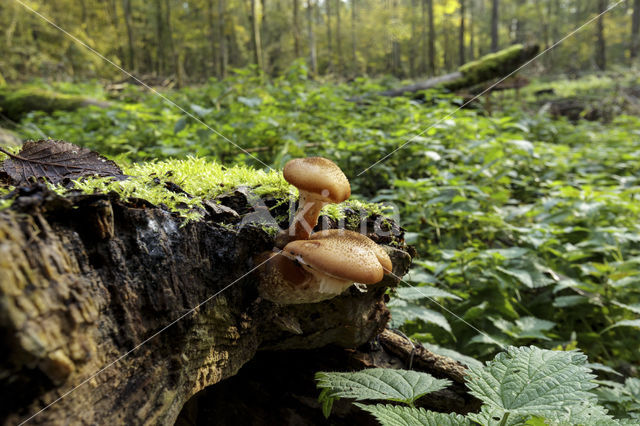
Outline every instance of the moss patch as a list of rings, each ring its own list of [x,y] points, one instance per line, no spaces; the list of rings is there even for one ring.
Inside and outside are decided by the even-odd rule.
[[[492,79],[500,77],[514,71],[518,66],[522,62],[537,52],[537,48],[531,47],[527,48],[521,44],[516,44],[500,51],[486,55],[479,59],[463,65],[457,70],[464,76],[445,85],[446,89],[453,90],[464,87],[470,87]]]
[[[49,113],[59,110],[66,111],[74,110],[81,107],[88,105],[88,99],[78,96],[55,93],[41,88],[33,87],[24,87],[16,89],[5,88],[0,89],[0,109],[4,115],[13,120],[18,121],[30,111],[43,111]]]

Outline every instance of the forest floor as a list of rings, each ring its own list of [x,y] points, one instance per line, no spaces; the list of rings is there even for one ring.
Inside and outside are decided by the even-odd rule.
[[[464,97],[434,90],[425,93],[423,99],[377,98],[355,104],[347,99],[397,86],[397,81],[360,78],[346,85],[311,80],[303,67],[296,67],[271,83],[240,69],[233,77],[201,86],[161,92],[164,99],[137,86],[103,86],[97,83],[33,84],[71,95],[81,95],[109,102],[110,106],[88,106],[70,112],[30,113],[17,122],[0,122],[25,139],[62,139],[100,152],[123,164],[189,156],[206,157],[226,166],[242,162],[258,169],[279,169],[292,157],[323,155],[340,165],[352,183],[354,198],[386,204],[407,231],[407,242],[415,246],[418,254],[407,281],[422,288],[438,302],[399,291],[391,300],[393,324],[431,349],[470,364],[493,358],[502,345],[535,345],[544,349],[582,349],[604,382],[598,397],[615,414],[640,410],[640,395],[625,378],[638,376],[640,327],[640,155],[640,78],[630,70],[576,79],[537,79],[519,91],[496,92],[460,109]],[[4,195],[12,188],[0,188]]]

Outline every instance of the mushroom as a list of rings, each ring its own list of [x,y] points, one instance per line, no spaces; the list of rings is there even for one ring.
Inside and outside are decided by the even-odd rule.
[[[351,194],[351,188],[348,180],[340,168],[334,162],[322,157],[309,157],[290,160],[283,169],[283,176],[289,183],[298,188],[300,197],[298,209],[288,230],[279,236],[277,243],[277,247],[284,247],[289,241],[307,239],[318,222],[318,217],[322,208],[328,203],[339,203],[349,198]]]
[[[272,253],[264,254],[258,259],[263,261],[269,259],[260,269],[261,279],[259,289],[262,297],[273,302],[284,304],[314,303],[332,298],[340,294],[355,282],[363,284],[374,284],[382,280],[385,273],[391,271],[391,261],[384,250],[365,236],[351,231],[329,230],[313,234],[309,240],[298,240],[288,243],[279,255]]]

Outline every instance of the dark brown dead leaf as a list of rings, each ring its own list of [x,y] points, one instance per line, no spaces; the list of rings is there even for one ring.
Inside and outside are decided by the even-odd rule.
[[[122,171],[114,162],[93,151],[64,141],[53,140],[27,141],[18,154],[12,154],[0,148],[0,150],[9,156],[2,164],[5,172],[10,178],[13,185],[20,185],[36,180],[46,179],[53,183],[58,183],[66,179],[75,179],[87,176],[112,176],[118,178],[124,178]]]

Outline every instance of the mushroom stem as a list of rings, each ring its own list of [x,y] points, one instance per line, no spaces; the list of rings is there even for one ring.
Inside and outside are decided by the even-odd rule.
[[[328,203],[324,197],[305,191],[300,190],[299,206],[289,227],[286,231],[281,232],[276,241],[276,247],[282,248],[291,241],[308,239],[317,224],[320,213],[323,207]]]

